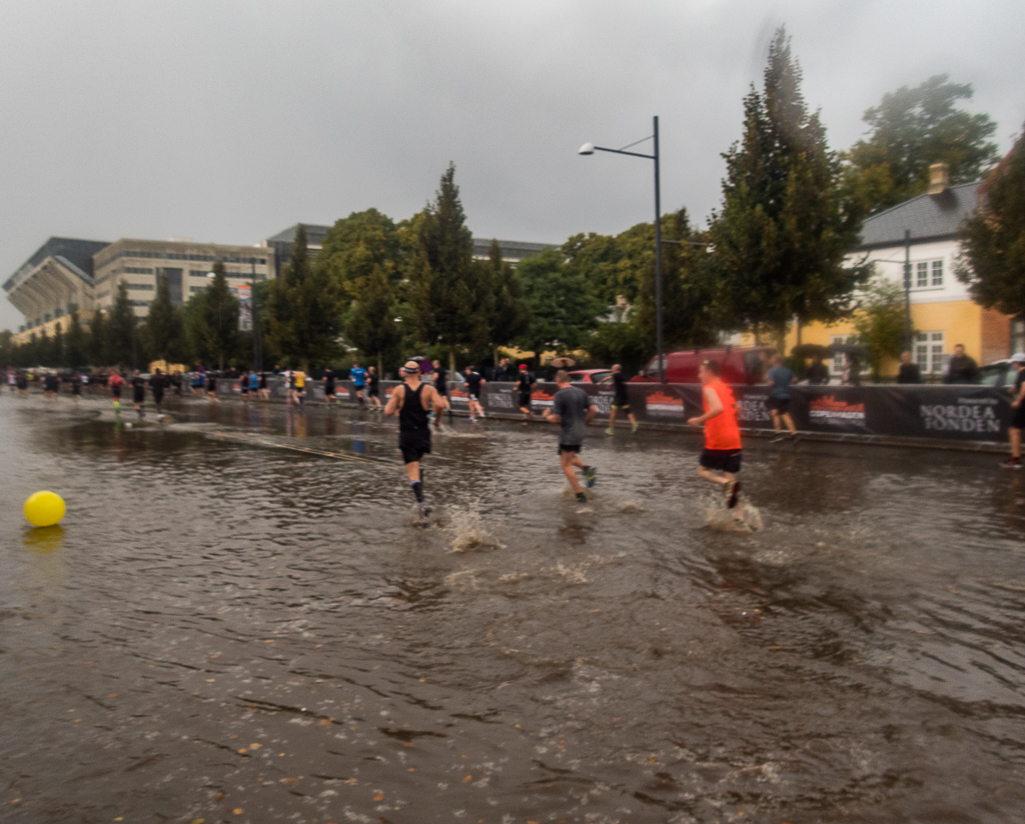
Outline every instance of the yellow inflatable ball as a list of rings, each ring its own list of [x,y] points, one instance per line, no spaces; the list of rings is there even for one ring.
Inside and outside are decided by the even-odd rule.
[[[30,496],[25,502],[23,510],[26,518],[34,527],[47,527],[55,525],[63,518],[66,509],[64,500],[56,493],[49,491],[39,491]]]

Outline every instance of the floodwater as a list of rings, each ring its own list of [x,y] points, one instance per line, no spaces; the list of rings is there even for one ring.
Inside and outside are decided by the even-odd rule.
[[[340,409],[294,413],[260,404],[188,402],[161,424],[117,425],[107,402],[23,399],[0,396],[0,563],[0,822],[489,822],[772,822],[1018,822],[1025,811],[1025,520],[1023,474],[997,470],[997,455],[815,443],[774,447],[762,440],[749,443],[742,476],[766,528],[751,535],[709,529],[705,511],[723,506],[716,491],[694,476],[699,440],[688,433],[592,434],[585,453],[599,470],[592,503],[583,508],[564,495],[551,427],[455,420],[452,435],[437,437],[425,483],[437,515],[429,528],[415,526],[393,426]],[[43,487],[61,492],[69,506],[61,528],[25,528],[19,505]]]

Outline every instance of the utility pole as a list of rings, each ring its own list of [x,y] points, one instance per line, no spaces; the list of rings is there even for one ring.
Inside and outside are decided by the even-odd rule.
[[[904,235],[905,254],[904,271],[904,282],[905,302],[904,345],[905,351],[912,352],[912,342],[911,303],[910,296],[912,272],[910,259],[911,235],[910,230],[905,230]]]

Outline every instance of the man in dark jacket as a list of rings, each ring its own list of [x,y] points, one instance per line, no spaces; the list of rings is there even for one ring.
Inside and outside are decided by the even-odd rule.
[[[911,351],[903,351],[900,357],[900,366],[896,382],[899,384],[922,384],[920,370],[917,364],[912,361]]]
[[[948,370],[944,378],[944,384],[974,384],[979,382],[978,363],[965,353],[965,348],[963,344],[957,344],[954,348],[954,353],[948,364]]]

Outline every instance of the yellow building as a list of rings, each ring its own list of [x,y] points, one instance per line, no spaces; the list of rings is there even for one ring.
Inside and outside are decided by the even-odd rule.
[[[949,186],[946,169],[940,164],[930,170],[934,180],[929,192],[871,217],[865,221],[860,244],[847,258],[852,265],[866,259],[874,265],[875,274],[904,285],[905,260],[910,261],[910,304],[913,335],[912,355],[924,378],[941,376],[955,345],[964,344],[967,353],[981,365],[1004,358],[1025,348],[1025,329],[1021,318],[1013,318],[977,305],[956,275],[960,251],[957,233],[961,222],[976,210],[979,182]],[[800,342],[826,345],[846,341],[856,334],[851,324],[847,322],[831,325],[813,324],[800,328]],[[891,377],[897,373],[897,361],[883,364],[882,376]],[[831,374],[838,377],[844,365],[839,357],[829,363]],[[785,345],[788,352],[798,341],[798,331],[791,328]]]

